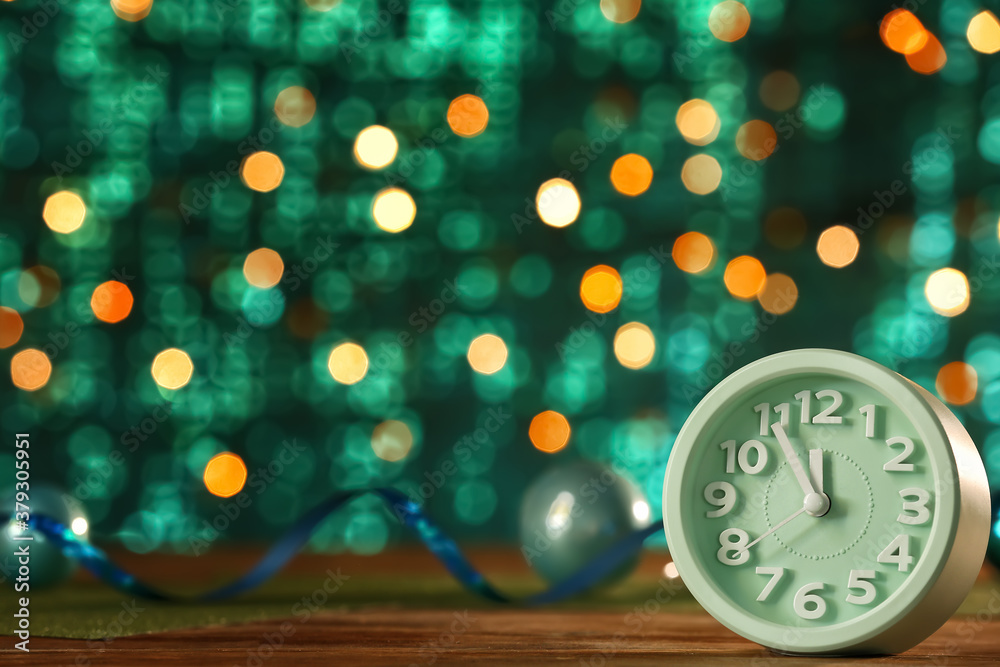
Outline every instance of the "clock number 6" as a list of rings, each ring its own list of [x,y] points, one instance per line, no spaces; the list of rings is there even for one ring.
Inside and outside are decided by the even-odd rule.
[[[793,607],[797,615],[803,619],[812,620],[818,619],[825,614],[827,606],[825,601],[817,594],[813,592],[823,590],[824,584],[817,582],[807,584],[800,588],[795,595],[793,602]],[[814,605],[812,609],[807,608],[807,604]]]

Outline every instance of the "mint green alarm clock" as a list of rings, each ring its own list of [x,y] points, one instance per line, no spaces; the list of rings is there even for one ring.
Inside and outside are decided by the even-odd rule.
[[[942,403],[919,386],[871,360],[838,350],[804,349],[777,354],[754,362],[725,379],[699,403],[677,437],[666,471],[663,501],[666,538],[678,572],[694,596],[717,620],[744,637],[781,652],[805,654],[885,654],[902,652],[927,638],[954,613],[971,588],[982,565],[990,528],[990,500],[985,470],[976,447],[959,421]]]

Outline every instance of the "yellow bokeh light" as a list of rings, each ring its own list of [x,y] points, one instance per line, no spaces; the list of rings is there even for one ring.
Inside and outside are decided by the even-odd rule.
[[[639,13],[641,6],[641,0],[600,0],[600,9],[605,18],[616,23],[626,23],[634,19]]]
[[[784,111],[790,109],[798,102],[801,92],[800,84],[795,76],[789,72],[782,70],[775,70],[763,78],[760,84],[758,92],[762,103],[768,108],[775,111]]]
[[[1000,51],[1000,22],[992,12],[984,10],[972,18],[967,29],[967,39],[974,50],[982,53],[991,54]]]
[[[681,179],[686,189],[695,194],[706,195],[716,190],[720,185],[722,178],[722,168],[715,158],[706,154],[701,154],[690,157],[682,166]]]
[[[937,393],[945,402],[955,405],[966,405],[975,399],[978,387],[978,376],[973,366],[961,361],[955,361],[942,366],[937,375],[935,384]]]
[[[744,255],[731,260],[727,265],[724,275],[724,283],[729,292],[734,296],[745,300],[754,299],[764,286],[766,281],[766,273],[762,264],[756,258]]]
[[[110,4],[114,13],[121,19],[131,22],[136,22],[146,17],[152,8],[153,0],[111,0]]]
[[[699,146],[707,145],[716,139],[721,128],[721,121],[713,106],[705,100],[696,98],[683,103],[679,108],[675,118],[676,125],[683,138],[689,143]]]
[[[548,453],[555,453],[566,447],[569,441],[571,430],[568,420],[560,413],[549,410],[538,414],[532,420],[529,427],[529,437],[532,443],[538,450]]]
[[[341,384],[352,385],[363,379],[367,373],[369,366],[369,360],[365,351],[359,344],[348,342],[335,346],[328,357],[328,369],[334,379]]]
[[[656,349],[655,337],[649,327],[639,322],[630,322],[620,327],[614,336],[614,353],[619,362],[628,369],[641,369],[648,365],[653,359]]]
[[[589,310],[599,313],[606,313],[617,307],[623,294],[623,283],[619,274],[614,268],[604,265],[599,265],[587,270],[581,281],[579,293],[583,303]]]
[[[911,54],[917,52],[925,46],[930,35],[916,16],[906,9],[896,9],[885,15],[880,24],[880,37],[885,45],[895,52],[903,54]]]
[[[726,0],[714,6],[708,18],[709,29],[716,38],[726,42],[733,42],[738,40],[746,34],[750,26],[751,18],[748,10],[743,4],[734,0]]]
[[[372,210],[373,219],[378,227],[391,233],[398,233],[410,227],[416,216],[416,205],[410,194],[400,188],[388,188],[377,193],[373,201]]]
[[[792,310],[797,302],[798,294],[797,285],[791,277],[780,273],[774,273],[767,276],[763,287],[757,295],[757,299],[764,310],[773,314],[782,315]]]
[[[45,353],[38,349],[31,348],[20,351],[11,358],[11,376],[13,384],[18,388],[27,391],[34,391],[39,389],[47,383],[51,375],[52,369],[51,361]]]
[[[408,425],[402,421],[394,420],[387,420],[375,426],[371,438],[371,447],[376,456],[384,461],[396,462],[404,459],[411,451],[414,441],[413,435]]]
[[[968,307],[970,300],[970,290],[969,283],[964,273],[952,268],[945,268],[933,272],[928,278],[925,285],[925,295],[929,304],[935,312],[944,316],[953,317],[963,313]]]
[[[189,355],[185,352],[176,348],[168,348],[155,356],[151,370],[154,381],[161,387],[174,390],[179,389],[188,384],[193,374],[194,367]]]
[[[250,285],[263,289],[270,288],[278,284],[284,272],[284,265],[281,256],[274,250],[267,248],[261,248],[248,253],[243,266],[243,274]]]
[[[99,285],[92,294],[91,301],[91,309],[99,320],[109,323],[116,323],[126,318],[130,313],[134,303],[133,295],[126,285],[118,281],[108,281]]]
[[[777,145],[777,136],[773,127],[767,122],[760,120],[752,120],[742,125],[737,132],[736,141],[737,148],[742,155],[748,159],[756,161],[762,160],[770,156],[774,151]]]
[[[398,152],[398,142],[393,132],[384,126],[374,125],[361,130],[356,138],[353,151],[354,157],[358,164],[370,170],[382,169],[392,163]]]
[[[232,452],[223,452],[212,457],[205,466],[203,480],[207,490],[215,496],[226,498],[237,494],[242,490],[247,479],[247,468],[242,458]]]
[[[502,369],[507,359],[508,350],[503,340],[498,336],[491,334],[483,334],[474,339],[469,346],[467,353],[467,358],[474,371],[487,375],[495,373]]]
[[[59,233],[68,234],[78,229],[83,223],[86,216],[86,205],[80,196],[73,192],[67,191],[60,191],[48,197],[44,205],[42,215],[44,221],[51,230]]]
[[[280,92],[275,100],[274,111],[280,122],[291,127],[300,127],[310,122],[314,116],[316,109],[316,103],[314,95],[307,89],[301,86],[290,86]]]
[[[19,341],[24,329],[23,321],[19,314],[14,309],[4,306],[0,306],[0,349],[5,349],[11,347]]]
[[[859,241],[857,235],[851,228],[841,225],[836,225],[824,230],[819,237],[816,248],[818,256],[823,263],[834,268],[842,268],[847,266],[855,260],[859,251]]]
[[[580,197],[574,185],[570,182],[561,178],[554,178],[545,182],[539,187],[535,200],[537,209],[540,217],[544,223],[554,227],[561,228],[573,223],[578,217],[581,207]]]
[[[697,274],[708,270],[713,266],[716,255],[715,245],[709,237],[699,232],[687,232],[676,239],[672,249],[672,257],[679,269],[688,273]]]
[[[616,191],[629,196],[637,196],[643,193],[650,187],[653,176],[653,170],[648,160],[643,156],[633,153],[621,156],[613,164],[610,176],[611,181]]]
[[[480,97],[470,94],[464,94],[454,99],[450,104],[446,114],[446,119],[449,126],[456,135],[468,138],[474,137],[482,133],[487,128],[489,117],[489,112],[485,103]]]
[[[284,174],[284,167],[280,158],[273,153],[266,151],[260,151],[248,155],[241,166],[241,177],[245,185],[253,190],[261,192],[268,192],[273,190],[281,184]]]

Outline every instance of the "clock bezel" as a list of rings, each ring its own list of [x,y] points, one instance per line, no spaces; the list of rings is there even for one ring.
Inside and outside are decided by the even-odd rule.
[[[822,349],[802,349],[771,355],[745,366],[719,383],[694,409],[675,441],[664,480],[664,521],[667,543],[679,573],[693,595],[710,614],[732,630],[756,642],[783,652],[812,654],[854,652],[895,653],[910,647],[925,639],[952,615],[973,583],[984,556],[989,527],[989,496],[985,470],[975,447],[964,428],[943,404],[906,378],[870,360],[848,352]],[[828,374],[860,382],[892,401],[910,420],[923,442],[935,482],[935,521],[918,562],[902,586],[870,611],[842,623],[812,628],[774,623],[752,613],[730,599],[700,561],[700,557],[683,537],[686,525],[684,503],[699,496],[685,493],[685,476],[702,432],[746,392],[761,384],[802,375]]]

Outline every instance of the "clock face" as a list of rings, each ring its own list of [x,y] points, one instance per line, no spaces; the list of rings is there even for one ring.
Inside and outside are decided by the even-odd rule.
[[[759,362],[721,383],[697,408],[676,442],[665,482],[664,509],[669,544],[680,574],[696,597],[721,621],[753,640],[784,650],[810,652],[857,645],[905,616],[935,582],[952,547],[957,523],[959,491],[955,463],[945,430],[916,387],[889,370],[854,355],[826,350],[801,350],[770,364]]]

